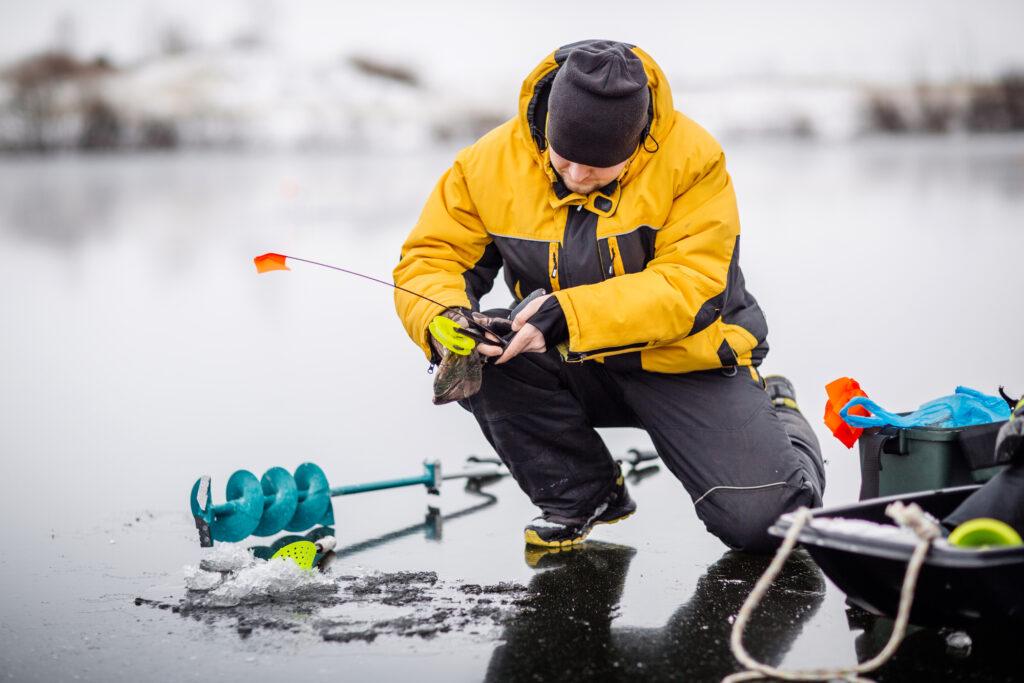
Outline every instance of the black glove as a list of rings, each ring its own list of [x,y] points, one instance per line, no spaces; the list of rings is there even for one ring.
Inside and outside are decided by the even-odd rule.
[[[543,334],[547,348],[552,348],[568,338],[569,334],[564,313],[557,298],[552,296],[546,300],[527,322],[537,328]]]

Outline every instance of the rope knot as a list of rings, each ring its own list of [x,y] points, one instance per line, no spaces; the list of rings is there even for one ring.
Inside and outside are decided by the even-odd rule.
[[[935,518],[925,512],[915,503],[905,504],[900,501],[896,501],[886,506],[885,514],[892,519],[900,526],[911,530],[923,541],[930,541],[942,536],[941,528]]]

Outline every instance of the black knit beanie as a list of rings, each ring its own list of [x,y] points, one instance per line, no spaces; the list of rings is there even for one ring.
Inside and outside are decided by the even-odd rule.
[[[614,166],[628,159],[640,143],[640,137],[647,124],[649,103],[648,80],[641,60],[623,44],[603,42],[586,44],[572,50],[554,78],[549,98],[546,134],[549,143],[557,154],[575,163],[602,168]]]

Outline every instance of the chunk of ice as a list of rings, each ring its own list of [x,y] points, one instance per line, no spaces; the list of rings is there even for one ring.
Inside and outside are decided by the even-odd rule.
[[[221,544],[211,549],[201,558],[199,566],[201,570],[213,572],[228,572],[237,571],[253,565],[256,561],[252,554],[243,546],[232,544]]]
[[[191,591],[207,591],[211,590],[221,583],[225,575],[219,572],[207,571],[195,566],[186,566],[184,569],[186,588]]]
[[[280,558],[268,561],[256,558],[242,545],[222,544],[209,551],[201,560],[198,567],[188,566],[184,568],[186,589],[194,593],[190,598],[194,604],[210,607],[232,607],[243,604],[253,604],[274,600],[313,600],[335,594],[339,588],[333,577],[320,572],[300,569],[291,558]]]

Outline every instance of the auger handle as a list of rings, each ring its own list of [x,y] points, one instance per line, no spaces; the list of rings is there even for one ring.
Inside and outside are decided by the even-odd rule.
[[[658,453],[654,450],[650,450],[630,449],[626,458],[621,459],[634,467],[640,463],[659,459]]]
[[[498,458],[496,457],[482,457],[474,455],[469,455],[466,459],[467,462],[478,463],[487,463],[502,466],[505,464]]]
[[[660,455],[654,450],[629,449],[626,457],[617,458],[618,461],[634,466],[647,461],[657,460]],[[480,463],[489,463],[502,466],[503,462],[499,459],[494,457],[483,457],[472,455],[467,458],[467,462]]]
[[[471,479],[477,479],[493,477],[504,477],[509,473],[492,467],[487,469],[464,471],[442,476],[442,480]]]
[[[431,493],[438,493],[442,479],[440,471],[440,463],[436,461],[425,461],[424,466],[424,473],[418,476],[352,485],[332,487],[330,491],[331,497],[349,495],[380,490],[418,485],[425,485]]]

